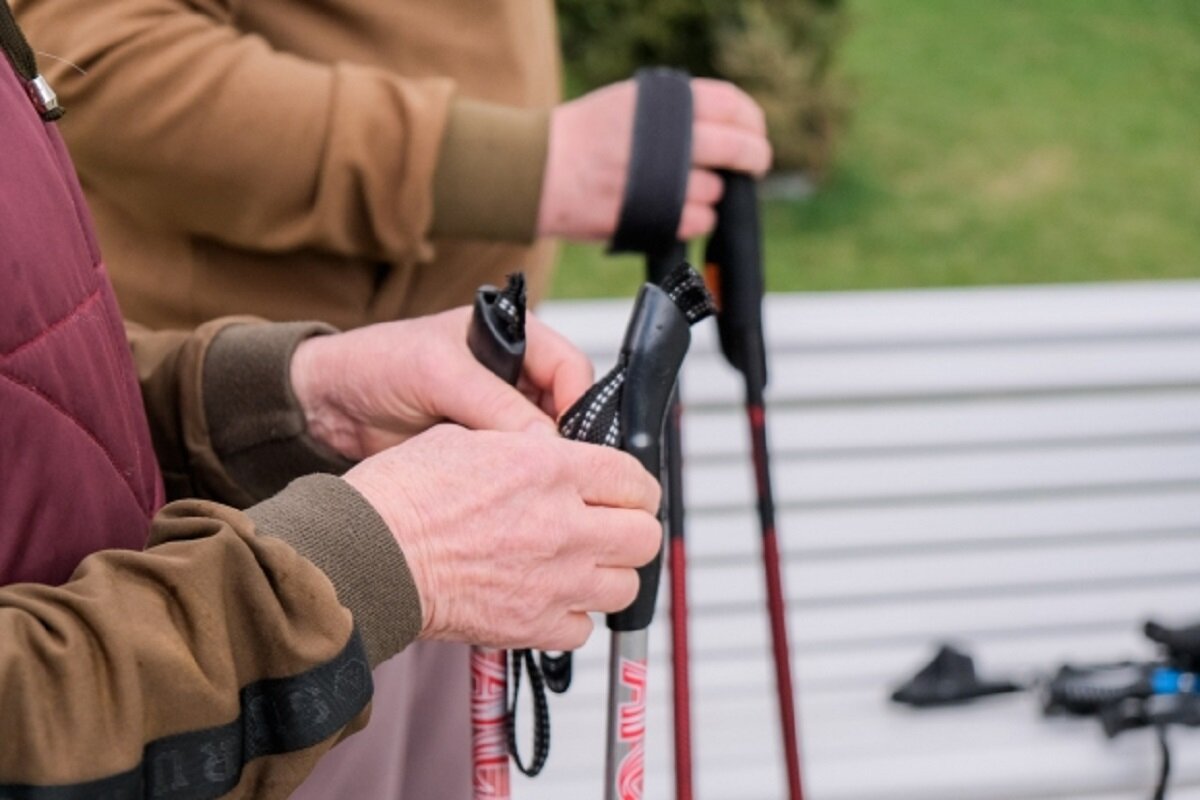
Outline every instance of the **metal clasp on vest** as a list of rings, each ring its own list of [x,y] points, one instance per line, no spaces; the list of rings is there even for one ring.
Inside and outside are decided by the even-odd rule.
[[[27,93],[41,117],[47,121],[54,121],[62,116],[63,110],[59,104],[56,93],[42,75],[38,74],[35,78],[25,84]]]

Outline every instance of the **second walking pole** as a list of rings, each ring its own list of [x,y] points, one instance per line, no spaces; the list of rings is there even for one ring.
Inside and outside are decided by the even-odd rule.
[[[790,800],[803,799],[797,723],[786,617],[786,604],[776,527],[765,421],[764,391],[768,379],[762,320],[763,272],[757,190],[754,180],[748,175],[726,172],[724,193],[717,207],[717,225],[705,251],[707,278],[719,305],[717,320],[721,349],[732,366],[743,374],[745,381],[745,405],[748,417],[762,539],[762,553],[789,796]]]

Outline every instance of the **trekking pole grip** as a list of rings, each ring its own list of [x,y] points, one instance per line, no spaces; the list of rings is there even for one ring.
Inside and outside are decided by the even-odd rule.
[[[689,322],[670,297],[655,285],[644,285],[638,297],[634,317],[627,331],[622,350],[629,360],[620,410],[625,451],[630,453],[656,478],[661,475],[663,429],[677,373],[690,343]],[[639,569],[640,587],[636,600],[625,610],[607,616],[608,627],[614,631],[636,631],[648,627],[654,614],[661,565],[662,547],[653,561]]]
[[[522,273],[517,273],[509,278],[509,286],[503,291],[491,286],[480,287],[475,296],[472,320],[468,330],[468,347],[477,360],[492,373],[511,385],[515,385],[522,370],[526,344],[523,328],[525,279]],[[521,331],[514,330],[514,319],[518,317],[515,306],[511,309],[505,308],[504,303],[513,303],[512,297],[519,297],[521,304],[519,315]]]
[[[724,193],[716,208],[717,223],[705,249],[705,277],[718,305],[717,324],[722,351],[729,363],[746,377],[747,383],[760,392],[767,382],[766,354],[763,335],[762,306],[764,291],[762,240],[757,185],[750,175],[728,171],[719,171],[725,183]]]

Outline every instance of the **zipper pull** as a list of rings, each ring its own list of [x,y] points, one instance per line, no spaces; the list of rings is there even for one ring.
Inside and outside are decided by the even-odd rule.
[[[37,74],[33,79],[25,82],[26,91],[42,119],[47,122],[52,122],[61,118],[65,112],[59,104],[56,94],[50,85],[41,74]]]

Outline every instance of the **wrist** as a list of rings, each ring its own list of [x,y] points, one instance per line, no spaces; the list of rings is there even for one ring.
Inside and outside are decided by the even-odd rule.
[[[349,459],[357,460],[362,458],[362,451],[356,426],[333,399],[339,395],[336,387],[340,385],[341,366],[337,358],[329,358],[329,337],[313,337],[303,341],[295,348],[290,365],[290,379],[294,395],[303,414],[307,435],[316,442]]]

